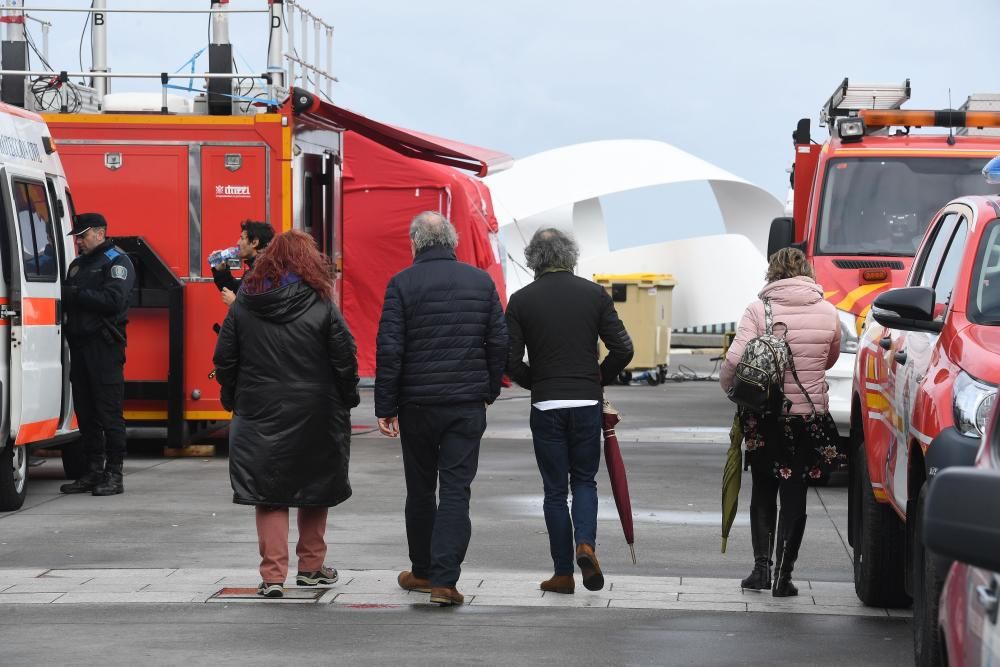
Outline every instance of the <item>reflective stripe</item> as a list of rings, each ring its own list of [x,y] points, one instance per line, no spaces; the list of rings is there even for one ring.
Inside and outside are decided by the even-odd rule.
[[[888,287],[890,283],[884,281],[883,283],[869,284],[863,285],[849,292],[843,300],[835,304],[835,307],[841,310],[848,311],[860,300],[872,292]]]
[[[59,418],[55,418],[31,423],[22,425],[18,430],[15,444],[17,445],[46,440],[54,436],[58,427]]]
[[[56,304],[57,300],[53,298],[24,298],[22,301],[22,323],[26,326],[49,326],[57,324],[56,313]]]

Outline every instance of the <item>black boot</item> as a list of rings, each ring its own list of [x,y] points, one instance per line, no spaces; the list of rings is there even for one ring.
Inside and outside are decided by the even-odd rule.
[[[778,533],[778,552],[772,593],[772,597],[789,597],[798,595],[798,589],[791,583],[791,576],[799,551],[803,537],[807,515],[802,515],[789,527],[784,519],[779,522]]]
[[[122,463],[108,465],[105,471],[104,481],[93,489],[92,495],[97,496],[107,496],[121,494],[124,490],[123,482]]]
[[[71,494],[92,492],[95,487],[104,481],[104,463],[103,459],[91,459],[89,463],[89,470],[81,477],[73,482],[65,484],[60,487],[60,492],[64,494]]]
[[[767,590],[771,588],[771,568],[773,564],[771,559],[774,545],[774,536],[775,522],[773,513],[752,506],[750,519],[752,548],[754,553],[754,566],[750,575],[741,581],[741,588],[755,590]]]

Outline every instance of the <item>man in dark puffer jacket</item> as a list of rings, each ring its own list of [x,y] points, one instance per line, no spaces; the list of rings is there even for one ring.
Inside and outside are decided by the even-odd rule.
[[[455,229],[442,215],[425,211],[412,220],[410,235],[414,264],[389,280],[377,337],[375,396],[375,411],[382,434],[401,438],[407,493],[405,513],[411,570],[402,572],[397,581],[403,589],[431,592],[431,601],[443,605],[462,604],[464,597],[455,589],[471,534],[469,514],[470,487],[477,470],[480,441],[486,426],[485,408],[499,396],[509,343],[502,307],[492,278],[485,271],[457,261],[454,249],[458,241]],[[439,503],[434,496],[440,478]]]

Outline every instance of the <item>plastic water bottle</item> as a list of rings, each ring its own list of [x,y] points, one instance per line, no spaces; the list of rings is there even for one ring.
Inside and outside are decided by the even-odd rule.
[[[209,255],[208,260],[209,266],[216,267],[222,264],[229,264],[231,260],[239,260],[239,251],[238,247],[230,247],[223,249],[214,251]]]

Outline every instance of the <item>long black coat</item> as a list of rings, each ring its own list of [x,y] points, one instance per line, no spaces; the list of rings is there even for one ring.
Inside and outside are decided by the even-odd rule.
[[[320,298],[312,288],[292,277],[293,282],[260,294],[250,295],[241,290],[230,309],[219,335],[213,361],[221,387],[223,406],[234,411],[230,432],[230,474],[235,503],[293,507],[332,507],[351,497],[348,475],[351,427],[349,410],[359,403],[356,344],[335,304]]]

